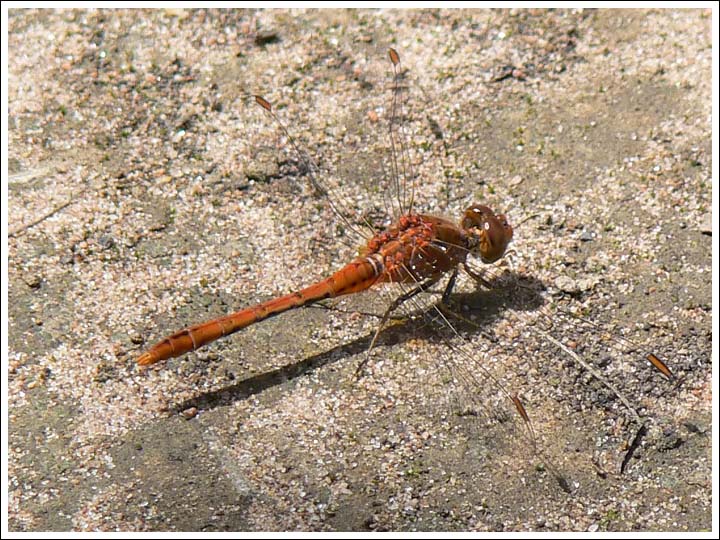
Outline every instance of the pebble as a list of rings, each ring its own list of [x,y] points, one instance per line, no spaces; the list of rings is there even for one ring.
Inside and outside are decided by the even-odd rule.
[[[31,275],[33,276],[29,276],[25,282],[30,289],[36,289],[40,288],[42,282],[42,278],[38,275]]]
[[[195,407],[191,407],[187,409],[186,409],[181,412],[181,415],[188,420],[193,418],[197,415],[198,411],[199,410]]]
[[[712,216],[710,212],[705,213],[700,219],[699,226],[699,231],[704,234],[712,235]]]
[[[99,245],[104,249],[108,249],[112,248],[115,244],[115,241],[113,237],[109,235],[102,235],[98,241]]]
[[[577,283],[571,278],[567,276],[562,275],[557,277],[554,281],[555,287],[561,291],[568,293],[574,293],[578,291]]]

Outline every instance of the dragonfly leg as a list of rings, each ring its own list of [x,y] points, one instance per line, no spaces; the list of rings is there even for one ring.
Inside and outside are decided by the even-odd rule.
[[[449,305],[450,296],[455,285],[458,274],[458,268],[456,267],[453,272],[449,280],[443,293],[441,303],[446,306]]]
[[[385,312],[376,330],[366,353],[365,357],[357,367],[355,373],[355,379],[359,378],[360,374],[370,358],[371,351],[375,345],[380,333],[387,322],[392,312],[405,302],[420,293],[425,291],[439,281],[439,277],[435,278],[431,278],[413,288],[395,299]]]
[[[485,287],[489,289],[494,289],[493,285],[488,281],[480,274],[472,270],[466,262],[464,262],[463,267],[465,271],[471,278]]]

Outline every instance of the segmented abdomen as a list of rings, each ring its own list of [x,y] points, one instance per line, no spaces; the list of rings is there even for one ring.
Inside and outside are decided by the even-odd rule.
[[[186,328],[161,340],[138,358],[139,365],[150,365],[169,358],[176,357],[240,330],[250,325],[286,311],[328,298],[344,295],[365,290],[374,284],[382,271],[382,265],[378,266],[377,262],[362,258],[352,262],[328,278],[312,285],[298,292],[258,304],[229,315]]]

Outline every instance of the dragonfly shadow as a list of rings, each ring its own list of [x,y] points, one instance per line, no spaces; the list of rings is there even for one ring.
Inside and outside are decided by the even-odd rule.
[[[532,276],[511,271],[507,271],[503,274],[494,278],[486,279],[484,284],[477,284],[475,291],[452,294],[445,312],[449,314],[448,318],[457,330],[470,333],[483,327],[502,317],[509,310],[516,312],[530,312],[541,308],[546,303],[543,294],[547,287],[544,282]]]
[[[492,340],[492,335],[483,331],[482,327],[501,317],[505,310],[530,311],[540,308],[544,303],[540,292],[546,287],[541,281],[529,276],[507,271],[502,278],[487,281],[488,287],[479,286],[473,293],[452,293],[444,313],[450,313],[445,317],[458,331],[466,335],[480,333]],[[271,388],[295,379],[324,366],[333,364],[346,358],[365,353],[370,346],[374,334],[370,333],[357,339],[290,364],[242,380],[231,385],[190,398],[175,405],[172,410],[180,412],[192,407],[204,410],[209,410],[251,397]],[[437,332],[424,333],[429,324],[442,324],[439,313],[432,306],[417,310],[383,329],[376,344],[385,346],[404,342],[424,335],[429,339],[438,339],[441,335]]]
[[[196,407],[203,410],[209,410],[251,397],[264,391],[292,380],[323,366],[332,364],[345,358],[364,352],[369,346],[372,336],[365,336],[357,340],[341,345],[291,364],[244,379],[234,384],[210,392],[206,392],[177,404],[173,409],[178,413],[190,407]]]
[[[418,305],[406,307],[404,316],[400,321],[388,326],[379,335],[377,344],[387,346],[422,337],[429,340],[440,341],[450,338],[454,334],[448,325],[452,325],[453,329],[466,338],[470,338],[474,335],[480,335],[493,341],[497,340],[488,329],[496,320],[503,318],[508,310],[515,312],[532,312],[544,306],[546,301],[541,293],[546,289],[546,285],[535,277],[506,270],[500,277],[486,279],[484,284],[478,284],[475,290],[468,292],[453,292],[446,303],[442,303],[438,300],[423,306]]]

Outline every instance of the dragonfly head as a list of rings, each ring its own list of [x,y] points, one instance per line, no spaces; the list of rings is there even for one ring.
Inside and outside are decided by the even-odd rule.
[[[475,254],[479,255],[483,263],[493,263],[503,256],[513,236],[513,231],[504,214],[495,215],[493,211],[487,206],[479,204],[474,204],[465,211],[461,226],[471,239],[471,248]]]

